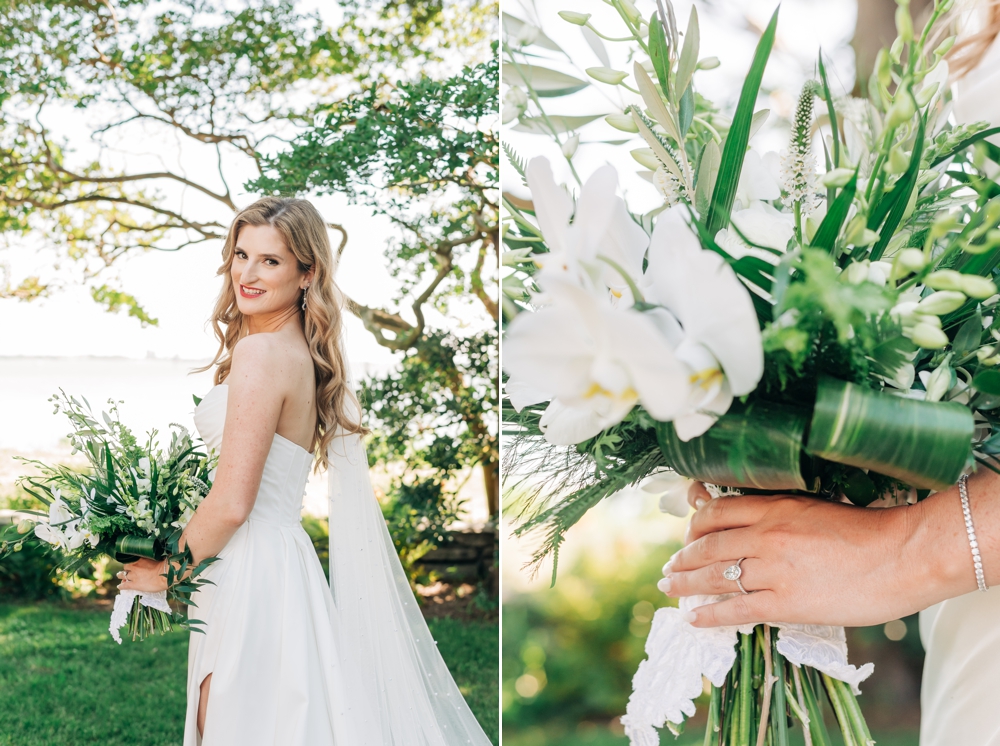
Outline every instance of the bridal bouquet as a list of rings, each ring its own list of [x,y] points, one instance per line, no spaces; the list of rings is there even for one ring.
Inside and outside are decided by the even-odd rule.
[[[576,181],[571,192],[558,184],[545,157],[524,160],[507,146],[509,162],[530,192],[530,200],[504,193],[505,425],[508,465],[522,512],[518,533],[539,530],[544,537],[534,562],[558,550],[566,531],[595,503],[633,484],[662,495],[661,507],[687,514],[678,476],[705,481],[715,493],[783,492],[868,505],[916,500],[951,485],[977,462],[989,467],[1000,446],[1000,318],[994,272],[1000,260],[1000,186],[990,178],[1000,164],[1000,149],[985,140],[1000,129],[950,123],[947,54],[954,37],[932,44],[932,31],[953,0],[936,0],[928,26],[915,36],[906,0],[898,0],[897,40],[879,56],[864,99],[833,97],[822,58],[798,98],[786,151],[760,154],[751,141],[769,114],[754,108],[778,23],[777,10],[762,35],[731,119],[696,91],[700,72],[718,66],[718,59],[699,59],[699,23],[694,8],[682,36],[668,0],[646,19],[629,0],[608,0],[624,25],[632,69],[616,71],[589,14],[562,11],[564,21],[578,26],[605,66],[585,70],[589,81],[543,65],[562,51],[539,27],[505,16],[504,119],[516,129],[554,138]],[[828,698],[847,744],[872,741],[855,696],[872,667],[849,666],[843,629],[795,625],[695,630],[675,608],[657,611],[624,723],[632,744],[658,744],[654,726],[680,730],[706,677],[713,683],[705,744],[787,744],[789,716],[798,718],[812,743],[829,743],[819,708]],[[550,114],[546,103],[593,85],[614,88],[623,108],[603,118],[635,145],[630,154],[663,204],[646,214],[634,215],[616,194],[618,171],[606,164],[582,182],[573,164],[582,128],[601,115]],[[711,599],[682,599],[682,610]]]
[[[177,548],[180,536],[197,507],[210,490],[217,458],[198,449],[186,428],[176,425],[166,450],[154,443],[155,431],[142,444],[120,420],[115,404],[109,413],[102,413],[103,424],[94,419],[88,403],[62,393],[54,397],[56,411],[68,416],[74,430],[68,435],[74,452],[82,452],[90,463],[85,471],[23,459],[37,468],[41,476],[21,477],[18,483],[23,490],[48,506],[48,513],[38,513],[37,521],[23,520],[15,528],[20,537],[3,543],[0,555],[17,550],[32,535],[56,548],[64,570],[72,573],[105,554],[127,563],[142,557],[157,560],[169,559],[167,573],[168,591],[157,593],[122,591],[116,599],[110,626],[111,635],[121,644],[119,629],[127,624],[132,640],[142,640],[156,632],[166,632],[174,626],[189,627],[200,623],[171,610],[169,599],[190,605],[192,592],[209,581],[198,577],[216,558],[209,558],[194,566],[189,550]]]

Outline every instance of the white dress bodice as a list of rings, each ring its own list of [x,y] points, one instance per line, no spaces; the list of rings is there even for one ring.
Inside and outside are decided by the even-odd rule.
[[[305,488],[314,459],[313,455],[297,444],[276,433],[264,466],[259,491],[249,519],[266,521],[279,526],[299,526]],[[196,426],[202,438],[209,447],[220,453],[226,416],[228,396],[228,386],[223,383],[212,388],[196,408],[194,416]]]

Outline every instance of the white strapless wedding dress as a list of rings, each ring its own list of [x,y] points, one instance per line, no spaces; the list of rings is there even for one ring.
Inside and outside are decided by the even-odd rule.
[[[275,433],[252,512],[204,575],[213,582],[196,592],[191,616],[204,622],[203,632],[191,632],[189,648],[188,701],[184,746],[236,746],[265,745],[327,746],[358,743],[353,713],[347,710],[349,684],[335,648],[337,618],[324,573],[310,539],[300,524],[302,499],[314,456],[298,445]],[[226,413],[228,386],[214,386],[195,410],[195,423],[206,445],[220,450]],[[203,739],[198,738],[196,723],[200,685],[207,675],[213,674]]]
[[[921,690],[921,746],[1000,746],[1000,608],[1000,587],[995,587],[984,593],[977,591],[942,602],[921,612],[919,625],[921,640],[926,651]],[[1000,45],[995,41],[978,66],[959,82],[954,113],[958,123],[988,121],[992,127],[1000,124]],[[956,498],[955,511],[961,508]],[[970,557],[969,572],[971,577],[972,565]]]

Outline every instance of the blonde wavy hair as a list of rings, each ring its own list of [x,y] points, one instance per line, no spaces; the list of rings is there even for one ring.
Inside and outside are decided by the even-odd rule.
[[[248,332],[247,319],[239,310],[230,273],[239,234],[244,226],[271,226],[279,232],[286,246],[295,257],[302,272],[313,270],[305,311],[299,306],[303,328],[314,366],[316,383],[317,422],[313,440],[317,459],[316,469],[328,467],[327,452],[338,426],[348,433],[366,433],[360,422],[360,404],[351,389],[339,342],[342,329],[342,296],[334,281],[334,262],[326,226],[318,211],[310,202],[300,199],[265,197],[239,212],[230,227],[222,251],[223,262],[217,273],[226,278],[211,318],[212,327],[220,345],[213,361],[199,371],[216,367],[214,378],[216,384],[222,384],[230,373],[233,348]]]
[[[957,32],[958,39],[946,56],[949,65],[951,79],[956,80],[962,77],[978,66],[1000,32],[1000,0],[974,0],[970,2],[957,2],[949,14],[937,28],[934,42],[940,42],[946,36]],[[971,20],[969,16],[978,10],[983,14],[974,28],[969,28]]]

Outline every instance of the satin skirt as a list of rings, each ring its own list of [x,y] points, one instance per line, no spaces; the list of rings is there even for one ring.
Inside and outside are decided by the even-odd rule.
[[[942,602],[920,613],[920,635],[926,654],[922,681],[920,746],[1000,746],[1000,586],[984,592],[977,591]]]
[[[336,612],[326,578],[309,538],[298,523],[286,526],[250,518],[235,534],[205,575],[216,584],[202,587],[193,598],[198,607],[189,609],[189,617],[203,621],[202,632],[191,632],[189,650],[188,691],[184,746],[346,746],[358,742],[354,713],[350,712],[346,687],[347,677],[340,664],[336,644]],[[212,677],[203,738],[199,738],[196,725],[201,682],[211,673]]]

